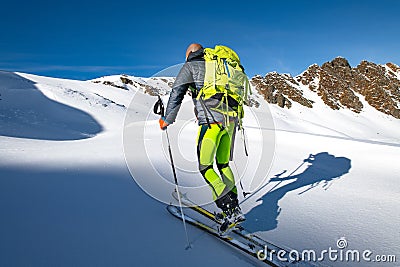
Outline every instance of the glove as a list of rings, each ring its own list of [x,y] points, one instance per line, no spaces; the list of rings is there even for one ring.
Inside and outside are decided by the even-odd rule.
[[[165,119],[165,117],[161,117],[159,120],[160,128],[162,130],[166,130],[166,129],[169,124]]]

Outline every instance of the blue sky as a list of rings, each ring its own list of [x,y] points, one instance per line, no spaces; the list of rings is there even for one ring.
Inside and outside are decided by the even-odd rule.
[[[198,1],[194,2],[170,1],[83,1],[4,1],[0,18],[0,70],[19,71],[48,76],[76,79],[89,79],[107,75],[124,73],[137,76],[148,77],[172,65],[182,63],[187,45],[196,41],[206,46],[221,44],[229,45],[238,53],[249,76],[275,71],[297,75],[314,63],[321,64],[338,56],[346,57],[353,67],[364,59],[378,63],[392,62],[400,65],[400,25],[399,21],[400,1],[395,0],[333,1],[300,0],[296,1]]]

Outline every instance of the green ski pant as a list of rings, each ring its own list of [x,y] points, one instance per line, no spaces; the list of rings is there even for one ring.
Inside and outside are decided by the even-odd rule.
[[[214,123],[209,126],[208,124],[200,125],[198,133],[197,146],[197,152],[199,165],[199,169],[205,180],[211,188],[214,200],[232,190],[237,195],[237,190],[235,186],[235,182],[233,173],[229,165],[231,150],[231,145],[235,127],[235,123],[230,123],[229,126],[223,127],[220,125]],[[214,159],[220,175],[214,170]]]

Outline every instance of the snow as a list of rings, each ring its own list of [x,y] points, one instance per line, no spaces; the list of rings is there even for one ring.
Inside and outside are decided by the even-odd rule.
[[[186,243],[182,223],[167,212],[165,202],[172,201],[170,194],[174,186],[164,132],[158,129],[157,116],[152,114],[152,107],[157,98],[143,93],[146,85],[161,88],[162,93],[168,92],[171,78],[146,78],[126,76],[134,82],[132,86],[122,84],[119,75],[104,77],[90,81],[77,81],[36,76],[31,74],[0,72],[0,237],[0,266],[251,266],[259,264],[241,253],[193,227],[188,227],[192,249],[184,250]],[[375,254],[400,256],[398,223],[400,216],[400,167],[396,161],[400,155],[400,121],[377,111],[363,102],[365,109],[359,115],[347,110],[334,111],[315,98],[313,110],[294,104],[290,111],[273,105],[262,111],[246,108],[245,124],[249,158],[243,157],[243,144],[239,134],[236,141],[234,172],[240,177],[245,191],[257,192],[244,200],[239,187],[243,210],[248,218],[244,225],[249,230],[276,244],[297,250],[312,249],[319,252],[330,247],[337,249],[336,241],[345,236],[349,249],[370,250]],[[196,201],[210,202],[211,193],[197,171],[195,144],[197,128],[193,115],[190,98],[186,97],[178,122],[168,129],[179,181]],[[340,262],[326,260],[322,264],[330,266],[396,266],[396,263]],[[126,89],[101,84],[105,81],[110,81]],[[143,189],[157,197],[158,201],[146,194]],[[301,89],[312,97],[307,87]]]

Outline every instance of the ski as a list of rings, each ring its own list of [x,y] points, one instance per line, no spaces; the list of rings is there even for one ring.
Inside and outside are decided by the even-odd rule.
[[[221,222],[219,220],[219,231],[220,235],[224,235],[229,233],[230,232],[235,228],[239,227],[239,226],[241,222],[230,222],[229,220],[225,220],[227,221]],[[216,221],[215,219],[214,221]]]
[[[239,224],[232,228],[230,231],[236,234],[246,240],[252,243],[254,247],[257,247],[263,249],[267,248],[268,253],[269,252],[286,251],[287,255],[290,251],[288,250],[273,244],[252,233],[248,232],[244,227]],[[182,204],[187,207],[197,212],[207,218],[217,223],[217,224],[221,224],[222,222],[216,219],[214,213],[198,205],[189,199],[186,195],[181,193],[180,196]],[[301,261],[293,261],[288,262],[297,266],[312,266],[304,262],[300,260]],[[178,195],[175,190],[172,194],[174,198],[178,200]]]
[[[253,243],[246,243],[239,240],[235,238],[228,234],[226,235],[220,235],[217,229],[213,228],[213,227],[201,222],[186,214],[184,215],[186,222],[216,237],[220,240],[227,243],[259,261],[259,262],[263,262],[271,266],[282,267],[288,265],[283,265],[272,257],[271,255],[265,255],[261,254],[260,249],[256,248]],[[177,207],[172,205],[168,205],[167,208],[168,211],[177,218],[182,220],[182,215],[180,209]]]

